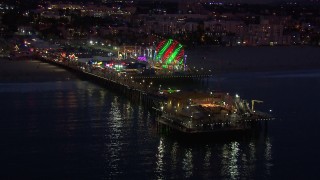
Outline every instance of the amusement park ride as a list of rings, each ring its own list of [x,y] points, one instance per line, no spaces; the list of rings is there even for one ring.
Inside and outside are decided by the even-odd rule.
[[[180,71],[187,71],[186,60],[186,54],[185,56],[183,45],[177,41],[172,39],[168,39],[166,40],[162,40],[157,46],[153,47],[143,48],[134,46],[125,46],[119,49],[118,55],[118,59],[127,59],[132,58],[142,62],[145,62],[152,68],[159,70]]]
[[[167,69],[165,68],[181,71],[185,71],[186,69],[186,56],[184,55],[184,51],[183,47],[178,41],[170,39],[166,40],[164,40],[159,43],[156,49],[156,53],[157,51],[156,57],[153,61],[155,62],[155,67],[161,68],[160,67]]]
[[[37,57],[43,61],[48,62],[69,69],[95,81],[99,82],[108,87],[122,93],[128,97],[141,100],[149,106],[153,108],[158,115],[157,121],[164,126],[186,133],[198,133],[225,132],[243,130],[249,130],[273,118],[269,114],[254,110],[255,103],[263,103],[259,100],[252,100],[252,106],[250,109],[248,101],[241,99],[238,95],[232,96],[227,93],[218,93],[193,91],[189,92],[184,90],[171,89],[165,90],[166,86],[170,85],[170,80],[176,84],[182,79],[185,87],[187,80],[200,80],[211,76],[211,70],[207,75],[205,71],[194,71],[186,65],[186,57],[183,46],[178,42],[172,39],[168,39],[160,42],[157,46],[149,48],[137,47],[132,48],[122,47],[118,49],[118,57],[102,57],[78,58],[73,51],[68,57],[66,52],[62,52],[58,50],[46,50],[48,49],[37,50]],[[154,72],[144,72],[148,69],[154,69]]]

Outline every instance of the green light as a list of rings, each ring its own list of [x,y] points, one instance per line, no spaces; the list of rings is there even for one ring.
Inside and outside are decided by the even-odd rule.
[[[168,48],[171,44],[173,40],[171,39],[170,38],[163,48],[162,47],[159,53],[158,52],[157,59],[159,60],[163,55],[163,54]]]
[[[179,46],[171,55],[167,61],[166,64],[169,64],[173,61],[180,51],[182,47],[182,46],[180,43]]]
[[[168,39],[168,40],[161,41],[157,47],[157,54],[155,54],[155,60],[159,62],[157,63],[160,63],[162,68],[165,69],[171,67],[170,65],[175,65],[177,69],[181,68],[176,66],[178,66],[184,65],[183,64],[183,59],[184,53],[183,46],[176,41],[172,39]]]

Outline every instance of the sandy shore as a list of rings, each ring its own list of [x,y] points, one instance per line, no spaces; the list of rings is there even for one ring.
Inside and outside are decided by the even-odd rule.
[[[187,64],[191,67],[196,66],[197,68],[212,69],[215,73],[238,72],[244,72],[279,71],[301,70],[314,69],[320,69],[320,58],[319,47],[233,47],[229,48],[200,48],[188,53],[188,57]],[[76,75],[61,68],[36,60],[24,60],[12,61],[4,58],[0,58],[0,83],[11,82],[36,82],[59,81],[75,80],[79,78]]]
[[[24,82],[38,82],[59,81],[63,81],[74,80],[78,77],[74,74],[65,70],[49,64],[41,62],[37,60],[24,60],[12,61],[4,58],[0,58],[0,83]]]

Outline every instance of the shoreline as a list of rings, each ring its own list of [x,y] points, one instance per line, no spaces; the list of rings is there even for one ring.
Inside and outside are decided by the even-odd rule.
[[[221,48],[200,48],[196,51],[189,53],[187,63],[190,68],[196,67],[198,70],[202,66],[205,70],[212,69],[213,75],[217,75],[236,73],[282,72],[297,71],[320,70],[320,54],[316,53],[320,48],[307,47],[295,49],[296,48],[280,47],[264,47],[254,48],[250,47],[246,48],[242,47],[238,48]],[[35,59],[11,60],[7,58],[0,58],[0,83],[21,82],[35,82],[58,81],[79,80],[77,75],[64,69],[55,66]]]
[[[42,62],[38,60],[31,59],[21,60],[10,60],[5,58],[0,58],[0,83],[8,83],[31,82],[42,82],[59,81],[63,81],[76,80],[79,78],[74,74],[66,70],[47,63]]]

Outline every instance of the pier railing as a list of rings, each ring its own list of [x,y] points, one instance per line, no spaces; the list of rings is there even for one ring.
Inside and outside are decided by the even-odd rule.
[[[149,83],[149,85],[142,76],[132,76],[121,73],[113,69],[96,67],[87,63],[66,60],[62,61],[53,60],[53,58],[39,56],[40,60],[65,68],[85,76],[104,85],[109,88],[123,94],[130,99],[139,101],[156,111],[158,115],[157,121],[162,124],[179,131],[191,133],[237,130],[244,130],[249,129],[258,122],[265,122],[273,118],[263,117],[263,116],[247,118],[238,117],[232,119],[231,116],[227,118],[216,117],[213,120],[210,116],[208,121],[202,121],[196,120],[179,114],[174,112],[164,110],[160,107],[168,100],[167,96],[159,93],[159,88]],[[207,75],[194,74],[196,75],[189,75],[194,77],[201,76],[209,76]],[[171,76],[166,78],[172,78]]]

